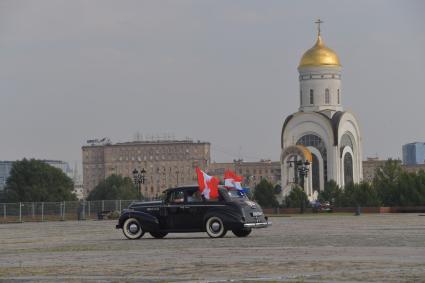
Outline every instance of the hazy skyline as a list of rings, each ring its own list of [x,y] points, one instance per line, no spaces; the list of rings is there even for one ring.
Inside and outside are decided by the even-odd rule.
[[[423,68],[425,64],[425,4],[421,1],[123,1],[18,1],[0,1],[0,129],[1,135],[0,160],[12,160],[24,158],[58,159],[72,162],[81,160],[81,148],[88,139],[108,137],[114,142],[131,141],[137,131],[147,136],[170,133],[180,138],[186,137],[212,142],[212,161],[228,161],[241,157],[249,161],[265,158],[279,161],[281,127],[286,116],[299,110],[298,64],[302,54],[314,44],[316,35],[315,19],[323,19],[322,35],[326,44],[338,54],[343,67],[342,89],[342,105],[358,116],[363,137],[364,158],[377,155],[381,158],[401,157],[401,144],[416,141],[425,141],[424,114]]]

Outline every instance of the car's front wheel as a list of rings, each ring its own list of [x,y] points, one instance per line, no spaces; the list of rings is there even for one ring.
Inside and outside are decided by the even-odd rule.
[[[224,224],[221,218],[216,216],[211,216],[213,217],[208,218],[205,224],[206,226],[205,228],[208,235],[212,238],[218,238],[223,237],[226,233],[227,232],[224,226]]]
[[[238,237],[245,237],[249,235],[251,233],[252,229],[248,228],[250,229],[248,229],[232,230],[233,234]]]
[[[163,238],[169,233],[165,232],[150,232],[150,234],[152,237],[160,239],[161,238]]]
[[[141,238],[144,234],[145,233],[141,226],[139,221],[135,218],[129,218],[124,222],[123,229],[122,227],[124,235],[129,239],[133,240]]]

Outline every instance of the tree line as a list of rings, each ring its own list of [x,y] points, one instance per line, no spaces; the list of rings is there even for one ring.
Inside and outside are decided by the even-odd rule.
[[[13,163],[4,191],[0,191],[0,202],[14,203],[19,202],[49,202],[76,201],[77,199],[73,192],[74,186],[72,179],[67,176],[63,171],[48,164],[42,161],[33,159],[24,159]],[[134,200],[138,198],[138,191],[130,178],[117,175],[111,175],[97,185],[90,193],[87,197],[87,200],[113,200],[117,199],[128,200]]]
[[[318,199],[321,203],[327,201],[335,207],[343,207],[362,206],[366,207],[377,206],[425,206],[425,172],[410,173],[403,170],[399,161],[389,159],[384,165],[376,170],[372,183],[363,182],[356,184],[348,184],[342,189],[332,180],[326,183],[324,190],[319,193]],[[73,181],[62,171],[39,160],[24,160],[14,162],[5,188],[0,195],[0,202],[45,202],[72,201],[77,199],[73,192]],[[255,188],[251,196],[263,207],[306,207],[310,204],[307,196],[302,188],[295,186],[280,204],[277,199],[277,195],[281,192],[280,186],[274,186],[264,178]],[[111,175],[97,185],[88,195],[87,200],[138,199],[138,190],[130,178],[117,175]]]
[[[365,207],[388,206],[425,206],[425,171],[421,171],[412,173],[403,170],[399,161],[390,159],[384,163],[382,167],[377,168],[372,182],[350,183],[343,188],[337,185],[335,181],[331,180],[325,184],[324,190],[319,193],[318,198],[319,202],[327,202],[336,207],[353,207],[360,206]],[[254,197],[262,207],[275,207],[279,206],[284,207],[306,207],[310,205],[308,198],[303,189],[296,185],[280,204],[277,201],[276,195],[270,194],[273,190],[272,185],[263,180],[256,187],[254,193]]]
[[[374,178],[371,183],[363,182],[356,184],[349,184],[342,189],[332,181],[327,183],[323,192],[319,193],[319,200],[324,201],[328,201],[335,206],[363,206],[367,207],[376,206],[421,206],[425,205],[425,171],[413,172],[408,172],[403,170],[399,161],[390,159],[381,167],[376,170]]]

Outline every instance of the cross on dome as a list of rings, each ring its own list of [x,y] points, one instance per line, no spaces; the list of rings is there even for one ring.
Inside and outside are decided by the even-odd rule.
[[[322,35],[321,34],[320,25],[322,23],[324,23],[319,17],[318,20],[315,22],[318,26],[318,36]]]
[[[331,67],[329,66],[339,67],[341,66],[337,55],[332,49],[326,47],[321,37],[321,24],[324,23],[320,18],[315,21],[317,25],[318,34],[317,39],[315,45],[304,53],[301,59],[300,63],[298,67],[300,68],[305,67],[313,67],[324,66]]]

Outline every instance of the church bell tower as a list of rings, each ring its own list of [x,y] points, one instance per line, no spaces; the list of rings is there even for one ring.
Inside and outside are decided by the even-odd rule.
[[[324,111],[330,118],[335,112],[343,110],[341,103],[341,67],[339,59],[336,53],[331,49],[326,47],[321,36],[320,29],[321,19],[315,22],[318,24],[318,33],[316,42],[314,46],[305,52],[301,59],[298,67],[300,87],[300,104],[299,111],[305,112],[318,111]]]

